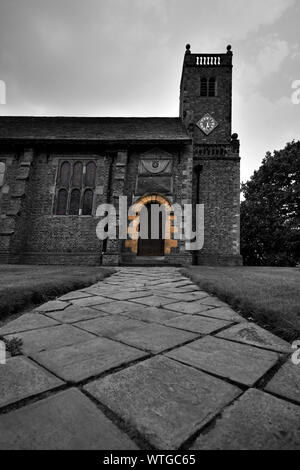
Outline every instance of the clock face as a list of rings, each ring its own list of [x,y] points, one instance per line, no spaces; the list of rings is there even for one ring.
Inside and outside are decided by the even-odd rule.
[[[218,125],[217,121],[209,114],[206,114],[201,118],[197,124],[198,127],[207,135],[209,135]]]

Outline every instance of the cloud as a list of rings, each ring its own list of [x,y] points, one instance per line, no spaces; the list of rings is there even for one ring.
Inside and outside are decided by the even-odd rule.
[[[218,4],[223,4],[223,14],[226,14],[226,11],[231,12],[232,17],[235,21],[234,27],[232,32],[235,39],[244,39],[252,33],[258,30],[261,26],[274,24],[284,13],[295,4],[295,0],[254,0],[246,3],[242,1],[230,0],[219,0]]]
[[[291,98],[292,94],[291,87],[288,95],[275,100],[271,100],[257,92],[251,94],[246,98],[239,95],[238,104],[234,110],[234,129],[238,131],[241,142],[242,170],[242,181],[247,180],[254,170],[259,167],[267,151],[273,152],[274,149],[281,149],[290,141],[300,139],[299,125],[300,117],[300,105],[294,105]]]
[[[277,38],[273,35],[272,35],[266,39],[266,43],[264,47],[259,51],[257,59],[257,66],[260,72],[261,77],[267,76],[278,71],[280,68],[284,59],[288,57],[290,51],[287,41]]]
[[[238,60],[236,66],[237,72],[236,79],[236,83],[238,91],[241,95],[247,96],[264,81],[273,77],[281,68],[284,62],[287,58],[292,56],[292,52],[287,41],[280,38],[275,34],[271,34],[261,38],[255,42],[251,56],[247,54],[247,60]]]

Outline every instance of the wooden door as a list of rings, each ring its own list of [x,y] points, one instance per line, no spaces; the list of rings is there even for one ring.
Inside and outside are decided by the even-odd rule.
[[[163,229],[162,224],[163,218],[161,212],[159,215],[159,220],[153,222],[159,224],[158,231],[159,235],[159,239],[151,239],[151,223],[154,221],[151,221],[151,205],[156,203],[151,203],[146,206],[148,213],[147,212],[148,222],[148,239],[139,239],[138,250],[138,256],[147,256],[151,257],[164,256],[164,248]]]

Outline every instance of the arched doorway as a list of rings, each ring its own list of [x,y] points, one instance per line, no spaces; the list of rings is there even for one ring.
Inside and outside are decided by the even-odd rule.
[[[171,204],[166,198],[158,194],[154,194],[150,195],[146,195],[136,201],[133,207],[136,215],[132,216],[129,216],[129,227],[128,232],[131,236],[131,238],[125,241],[125,247],[130,249],[133,254],[140,256],[162,256],[171,254],[171,248],[176,248],[178,244],[178,241],[173,239],[174,228],[172,224],[174,217],[171,211]],[[165,208],[165,218],[160,214],[157,224],[156,231],[159,235],[157,239],[152,239],[148,236],[148,240],[142,240],[134,235],[140,231],[140,217],[143,207],[146,207],[148,211],[147,214],[148,225],[147,234],[151,233],[152,226],[148,219],[151,215],[151,208],[153,204]]]

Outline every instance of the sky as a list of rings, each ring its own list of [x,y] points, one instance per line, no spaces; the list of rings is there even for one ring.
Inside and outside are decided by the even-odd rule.
[[[267,151],[283,148],[288,141],[300,139],[300,105],[292,102],[292,84],[300,78],[300,0],[294,0],[46,0],[0,0],[0,83],[6,84],[6,104],[0,104],[0,115],[131,116],[179,116],[179,88],[185,45],[190,42],[193,53],[215,53],[226,52],[226,46],[231,43],[234,56],[233,109],[233,132],[238,132],[241,142],[241,180],[246,181],[260,165]]]

